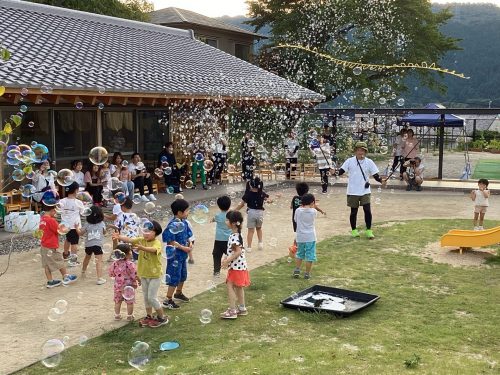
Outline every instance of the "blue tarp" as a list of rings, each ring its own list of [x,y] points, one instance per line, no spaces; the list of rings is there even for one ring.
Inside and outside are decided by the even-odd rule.
[[[410,126],[432,126],[436,127],[441,125],[441,115],[429,113],[430,114],[412,114],[404,116],[398,123],[400,125],[406,124]],[[464,120],[454,115],[450,114],[445,114],[445,127],[464,127]],[[441,109],[446,108],[441,105],[437,104],[429,104],[424,107],[427,109]]]

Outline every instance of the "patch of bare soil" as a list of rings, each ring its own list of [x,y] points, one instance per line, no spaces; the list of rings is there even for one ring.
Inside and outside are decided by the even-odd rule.
[[[422,252],[418,253],[419,256],[432,259],[434,262],[448,264],[454,267],[462,267],[466,266],[481,267],[485,267],[485,262],[487,259],[496,255],[496,250],[491,248],[474,248],[460,252],[458,248],[452,247],[441,247],[439,242],[435,242],[427,245]]]

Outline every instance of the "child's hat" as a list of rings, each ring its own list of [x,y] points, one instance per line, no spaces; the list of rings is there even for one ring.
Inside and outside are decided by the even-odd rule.
[[[360,148],[366,151],[367,152],[368,152],[368,148],[367,143],[362,141],[358,141],[358,143],[357,141],[354,147],[355,150],[359,148]]]

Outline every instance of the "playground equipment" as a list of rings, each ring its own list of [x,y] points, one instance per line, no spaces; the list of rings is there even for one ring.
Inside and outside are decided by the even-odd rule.
[[[463,250],[475,247],[480,247],[492,245],[500,243],[500,226],[490,229],[477,231],[469,230],[451,230],[441,237],[441,246],[453,246],[458,247],[461,255]]]

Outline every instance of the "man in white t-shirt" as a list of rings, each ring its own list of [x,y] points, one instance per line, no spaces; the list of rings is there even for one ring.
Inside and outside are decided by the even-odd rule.
[[[297,141],[295,133],[291,132],[285,144],[286,169],[286,178],[289,179],[291,172],[291,164],[297,164],[298,158],[299,142]],[[293,170],[297,169],[293,166]]]
[[[366,157],[368,150],[366,142],[357,142],[355,145],[355,155],[344,162],[338,172],[339,176],[347,172],[348,174],[347,197],[347,205],[351,208],[350,221],[352,231],[351,233],[353,237],[359,237],[360,235],[356,227],[357,215],[359,206],[363,207],[366,226],[366,237],[373,240],[374,235],[371,229],[372,220],[372,216],[370,204],[370,196],[371,192],[369,180],[371,176],[385,187],[386,179],[381,179],[378,168],[372,160]]]

